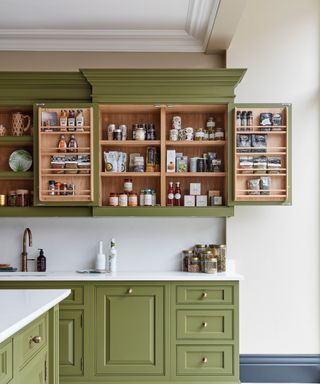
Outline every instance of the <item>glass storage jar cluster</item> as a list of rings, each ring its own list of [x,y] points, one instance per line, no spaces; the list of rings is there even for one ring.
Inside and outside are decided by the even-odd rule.
[[[226,246],[222,244],[211,244],[207,245],[203,244],[197,244],[191,249],[182,251],[182,270],[185,272],[200,272],[213,274],[219,272],[226,272]]]

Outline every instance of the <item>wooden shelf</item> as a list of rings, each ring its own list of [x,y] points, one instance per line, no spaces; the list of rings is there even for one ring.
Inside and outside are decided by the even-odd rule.
[[[285,177],[288,175],[285,173],[275,174],[271,174],[255,173],[239,174],[239,173],[235,176],[240,177],[255,177],[253,176],[260,177]]]
[[[83,131],[85,132],[77,131],[72,132],[70,131],[61,131],[47,132],[41,131],[40,134],[45,136],[46,135],[79,135],[90,135],[91,133],[91,131]]]
[[[89,155],[92,153],[88,152],[42,152],[41,155],[44,156],[52,156],[50,155],[58,156],[65,156],[63,155],[70,156],[85,155]]]
[[[188,147],[209,146],[216,147],[220,147],[225,146],[226,142],[225,140],[219,140],[221,141],[216,140],[194,141],[174,141],[166,140],[166,145],[169,146]]]
[[[242,153],[237,152],[236,155],[239,156],[256,155],[266,155],[264,156],[272,155],[276,155],[280,156],[281,155],[286,156],[287,154],[287,152],[277,152],[269,151],[267,152],[240,152]]]
[[[32,180],[33,178],[33,172],[17,172],[10,171],[6,172],[0,172],[0,179],[11,180]]]
[[[45,126],[41,125],[40,128],[41,129],[48,129],[46,128],[54,129],[58,129],[65,128],[67,129],[66,133],[72,133],[72,131],[68,131],[68,126],[66,127],[61,127],[60,125],[58,126],[50,126],[52,125],[48,126],[47,125]],[[92,127],[90,126],[80,126],[82,127],[78,127],[78,128],[81,128],[85,130],[85,129],[89,129]],[[77,128],[77,127],[72,127],[73,128]]]
[[[126,146],[139,147],[146,146],[144,147],[151,146],[158,146],[162,143],[161,142],[160,140],[147,140],[143,141],[135,140],[127,140],[123,141],[109,140],[100,140],[100,145],[105,146],[115,146],[113,147]]]
[[[260,129],[264,127],[270,127],[272,129],[273,127],[280,128],[287,128],[287,125],[273,126],[275,125],[260,126],[262,125],[255,125],[251,126],[236,126],[237,133],[239,129],[244,128],[254,129],[258,128]],[[277,131],[272,131],[275,132]],[[259,130],[258,132],[260,132]]]
[[[105,177],[123,177],[127,178],[134,177],[160,177],[161,173],[159,172],[102,172],[101,171],[100,176]]]
[[[0,139],[0,146],[1,144],[12,145],[19,145],[32,144],[33,142],[33,137],[31,136],[1,136]]]
[[[282,135],[287,133],[287,131],[238,131],[235,133],[240,134],[245,134],[243,135],[250,134],[278,134]]]
[[[167,177],[225,177],[227,173],[223,172],[182,172],[168,173],[167,171],[166,176]]]
[[[75,174],[71,174],[65,173],[61,174],[49,173],[45,173],[45,172],[41,174],[42,176],[55,178],[58,177],[68,178],[73,177],[89,177],[91,176],[90,172],[89,174],[78,174],[80,173]]]

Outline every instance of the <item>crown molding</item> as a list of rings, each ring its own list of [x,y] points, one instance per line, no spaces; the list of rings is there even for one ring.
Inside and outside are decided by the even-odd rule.
[[[2,29],[0,32],[0,51],[90,51],[131,52],[202,52],[203,48],[200,42],[183,30],[77,30],[26,29]]]

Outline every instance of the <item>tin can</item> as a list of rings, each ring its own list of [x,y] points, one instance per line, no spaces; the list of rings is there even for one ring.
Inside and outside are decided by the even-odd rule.
[[[196,157],[192,157],[191,159],[190,157],[190,172],[197,172],[197,160],[200,158]]]
[[[122,135],[122,141],[126,141],[127,139],[127,125],[123,124],[119,126],[120,131],[121,129]]]

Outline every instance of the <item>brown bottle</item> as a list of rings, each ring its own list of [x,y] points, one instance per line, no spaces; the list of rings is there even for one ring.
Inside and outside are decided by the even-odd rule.
[[[67,151],[70,152],[78,152],[78,145],[77,140],[76,140],[74,135],[71,135],[71,137],[68,144],[68,148]]]
[[[44,255],[43,249],[39,249],[40,253],[37,259],[37,272],[45,272],[46,270],[46,257]]]
[[[65,138],[65,136],[63,135],[61,135],[58,143],[58,152],[66,153],[65,152],[67,151],[67,144]]]
[[[174,202],[174,193],[173,182],[169,182],[168,192],[167,197],[167,206],[173,206]]]

